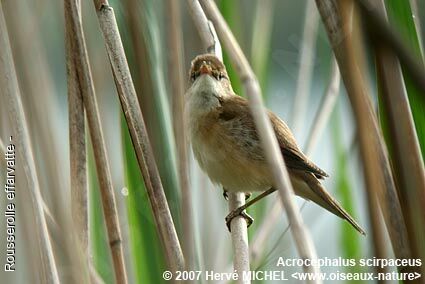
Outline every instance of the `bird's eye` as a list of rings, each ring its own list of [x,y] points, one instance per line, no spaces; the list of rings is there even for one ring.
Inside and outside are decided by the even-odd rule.
[[[220,72],[218,76],[219,80],[223,79],[227,79],[225,74],[221,72]]]
[[[194,82],[196,79],[196,72],[192,72],[190,77],[192,82]]]

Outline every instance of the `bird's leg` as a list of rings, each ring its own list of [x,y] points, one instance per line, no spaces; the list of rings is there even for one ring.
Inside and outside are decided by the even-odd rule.
[[[244,217],[247,221],[248,228],[253,222],[253,218],[246,213],[245,210],[249,207],[265,197],[276,191],[276,189],[274,188],[270,188],[259,195],[245,204],[230,212],[225,218],[226,224],[230,232],[230,224],[234,217],[239,216],[239,215]]]

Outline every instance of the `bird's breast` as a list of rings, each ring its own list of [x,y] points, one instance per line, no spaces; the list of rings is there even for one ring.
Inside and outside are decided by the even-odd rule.
[[[221,184],[227,191],[242,191],[246,192],[267,190],[271,185],[271,181],[270,174],[264,161],[252,159],[236,138],[232,136],[224,124],[218,118],[218,114],[212,113],[199,118],[193,123],[190,128],[192,147],[195,156],[200,166],[207,174],[214,183]]]

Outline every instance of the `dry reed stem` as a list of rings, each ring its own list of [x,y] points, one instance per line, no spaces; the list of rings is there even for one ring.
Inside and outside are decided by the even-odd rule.
[[[10,35],[14,35],[11,39],[16,68],[19,75],[19,82],[22,95],[23,106],[26,111],[29,132],[33,145],[38,145],[34,149],[36,157],[42,155],[42,159],[35,159],[36,168],[40,170],[39,183],[42,196],[56,220],[63,224],[59,219],[65,216],[63,192],[57,188],[63,188],[67,193],[69,185],[67,169],[68,157],[64,156],[57,133],[60,127],[60,119],[52,119],[52,117],[61,117],[61,111],[57,94],[59,93],[55,88],[55,83],[52,79],[50,66],[46,54],[49,45],[56,41],[43,41],[40,31],[40,16],[45,10],[39,5],[34,6],[32,2],[17,1],[11,2],[3,2],[6,21]],[[55,236],[51,235],[54,240],[53,248],[56,252],[56,244],[62,245],[63,236]],[[52,233],[49,221],[47,218],[49,231]],[[28,46],[31,46],[31,52],[28,52]],[[59,259],[56,260],[59,268]],[[50,111],[45,111],[47,106]],[[49,174],[41,174],[42,171]]]
[[[87,282],[88,274],[85,262],[87,258],[78,244],[77,231],[73,225],[72,217],[68,210],[70,203],[67,197],[70,192],[69,173],[69,157],[64,154],[68,151],[63,151],[61,137],[57,134],[61,124],[59,120],[53,118],[62,116],[54,82],[51,77],[45,45],[50,45],[51,41],[43,41],[40,32],[40,20],[39,16],[45,9],[27,2],[10,2],[8,6],[4,5],[5,15],[9,33],[15,35],[11,39],[15,61],[15,65],[19,78],[23,106],[26,111],[29,134],[33,145],[38,145],[34,148],[35,163],[39,173],[39,184],[43,201],[43,206],[57,266],[61,281],[83,283]],[[30,215],[27,221],[31,226],[24,229],[30,232],[34,231]],[[27,52],[30,44],[32,52]],[[71,234],[63,234],[63,232],[74,232]],[[16,13],[11,13],[11,9],[16,10]],[[21,204],[25,204],[25,200],[21,200]]]
[[[0,153],[1,157],[4,157],[6,150],[5,146],[1,138],[0,139]]]
[[[45,216],[43,206],[43,202],[41,194],[29,135],[25,116],[22,104],[20,91],[13,60],[8,34],[1,3],[0,4],[0,79],[1,93],[3,100],[7,106],[9,117],[13,132],[13,137],[11,143],[16,144],[15,148],[17,153],[17,163],[21,165],[24,170],[26,185],[25,189],[32,200],[37,230],[37,237],[42,257],[42,262],[45,269],[43,275],[47,278],[43,280],[47,283],[59,283],[59,278]]]
[[[5,145],[4,144],[1,138],[0,139],[0,160],[1,158],[0,167],[0,182],[3,183],[3,182],[6,178],[6,174],[5,176],[6,170],[6,163],[4,159],[6,151]]]
[[[400,36],[395,32],[381,15],[375,11],[368,1],[370,0],[355,0],[362,12],[362,18],[366,22],[365,26],[370,34],[372,39],[380,42],[389,46],[397,56],[401,63],[408,73],[410,77],[419,89],[425,94],[425,69],[422,58],[417,58],[416,54],[412,52],[409,48],[407,48]]]
[[[270,53],[269,54],[271,40],[270,39],[272,34],[274,15],[275,17],[275,0],[264,0],[262,1],[257,1],[253,23],[252,28],[251,51],[251,60],[253,69],[256,74],[265,74]],[[260,81],[265,80],[267,78],[260,78]]]
[[[296,90],[292,112],[292,130],[296,135],[304,125],[307,105],[308,101],[313,73],[315,48],[316,48],[317,35],[319,19],[319,15],[315,6],[314,1],[307,1],[306,6],[304,26],[303,31],[303,35],[300,48],[301,48]]]
[[[332,56],[330,76],[326,90],[314,119],[307,140],[305,148],[305,152],[307,156],[311,155],[321,136],[328,122],[338,97],[340,88],[340,75],[337,63],[335,57]],[[282,206],[276,201],[272,206],[268,214],[268,221],[261,224],[253,238],[253,244],[250,250],[251,256],[254,262],[259,258],[265,245],[281,214]]]
[[[204,50],[208,53],[216,54],[220,59],[223,56],[217,52],[215,48],[216,44],[217,44],[216,40],[212,35],[211,29],[208,18],[206,16],[198,0],[187,0],[188,7],[192,18],[198,31],[198,33],[201,38],[201,42]]]
[[[146,186],[156,225],[165,253],[165,257],[169,268],[174,271],[179,270],[184,270],[185,265],[183,256],[178,238],[170,212],[153,155],[151,145],[148,137],[132,79],[127,62],[113,9],[109,5],[107,1],[98,1],[94,0],[98,18],[115,81],[119,97],[129,130],[138,161]]]
[[[391,29],[384,16],[378,12],[371,6],[373,2],[362,0],[357,0],[358,6],[361,8],[362,16],[365,20],[365,26],[374,45],[383,45],[388,46],[391,51],[397,56],[404,69],[415,84],[417,88],[421,90],[422,94],[425,94],[425,69],[423,63],[423,59],[417,56],[407,48],[400,38],[400,36]],[[425,252],[424,243],[425,235],[425,219],[424,215],[421,211],[425,204],[425,191],[423,190],[412,192],[411,188],[407,191],[400,191],[400,202],[404,210],[403,211],[410,241],[411,253],[416,254],[421,253],[423,258]],[[399,212],[391,208],[389,213],[400,219]],[[399,220],[394,218],[388,218],[394,224]],[[393,230],[396,233],[401,230],[394,226]],[[393,240],[397,238],[395,233]]]
[[[249,248],[248,240],[247,223],[245,219],[241,216],[236,216],[231,222],[230,226],[231,230],[231,234],[233,249],[233,268],[237,271],[238,275],[237,283],[250,283],[249,279],[243,279],[243,273],[250,271]],[[228,196],[228,207],[230,212],[236,209],[245,204],[245,193],[229,193]]]
[[[392,164],[396,178],[396,182],[400,193],[404,197],[408,204],[404,204],[403,212],[409,212],[409,216],[414,219],[405,218],[407,224],[414,227],[418,232],[425,232],[424,223],[421,224],[421,212],[420,193],[425,187],[425,176],[424,167],[413,119],[407,95],[400,64],[394,53],[387,46],[377,44],[375,51],[377,70],[383,105],[387,118],[390,139],[393,147],[391,147],[393,160]],[[410,241],[412,254],[408,250],[408,243],[402,243],[393,248],[397,258],[401,258],[420,257],[417,253],[421,244],[414,238]],[[378,1],[377,7],[381,15],[386,18],[385,5],[383,1]],[[397,240],[407,242],[407,236],[399,236]],[[417,220],[418,223],[412,224],[411,220]],[[405,233],[405,229],[401,233]],[[407,251],[400,251],[404,249]]]
[[[72,55],[76,53],[72,49],[75,35],[71,31],[71,21],[69,13],[65,11],[66,48],[67,79],[68,99],[69,128],[70,158],[70,178],[71,200],[71,211],[74,224],[79,240],[83,252],[88,251],[88,240],[89,236],[88,219],[88,197],[87,174],[86,144],[85,135],[85,114],[81,86],[79,82],[75,60]],[[80,1],[77,2],[78,9],[81,11]]]
[[[242,82],[249,101],[250,108],[261,139],[266,158],[272,172],[284,207],[291,225],[291,230],[300,257],[304,259],[317,259],[315,248],[310,235],[304,225],[298,208],[295,202],[293,189],[289,177],[289,175],[280,152],[276,138],[262,101],[261,90],[257,80],[251,68],[240,47],[219,11],[217,7],[213,1],[203,0],[202,5],[208,15],[214,24],[220,38],[227,50],[231,61]],[[307,272],[319,273],[320,269],[316,266],[302,267]],[[321,283],[320,279],[311,282],[314,283]]]
[[[232,242],[233,256],[233,267],[238,275],[237,283],[251,283],[248,279],[244,280],[243,273],[250,271],[249,250],[247,226],[247,221],[242,216],[238,216],[232,220],[230,225]],[[199,3],[199,1],[188,0],[187,2],[195,25],[205,25],[205,27],[197,27],[199,33],[205,33],[200,35],[201,40],[208,38],[208,42],[203,42],[204,47],[206,47],[206,52],[215,54],[222,62],[223,60],[221,50],[221,45],[219,40],[213,23],[208,20]],[[228,192],[229,210],[230,212],[245,204],[245,194],[242,192]],[[214,48],[208,48],[209,43],[214,43]]]
[[[313,125],[311,127],[304,150],[307,156],[308,156],[313,152],[314,148],[317,144],[320,137],[328,122],[333,110],[339,94],[340,88],[340,83],[341,79],[339,70],[337,62],[334,56],[332,56],[331,65],[331,72],[329,80],[324,96],[323,96],[317,112],[313,121]]]
[[[168,39],[169,49],[168,62],[171,85],[171,92],[173,115],[173,123],[178,159],[178,166],[180,187],[181,191],[182,203],[183,245],[183,252],[185,257],[187,270],[193,270],[194,264],[194,234],[192,204],[192,196],[190,190],[188,166],[189,168],[188,153],[188,145],[184,109],[184,92],[186,80],[183,59],[184,46],[183,41],[180,2],[172,0],[167,0],[166,2],[169,14]]]
[[[71,49],[74,62],[78,76],[89,128],[90,135],[93,147],[97,174],[99,181],[104,216],[107,229],[109,244],[111,250],[115,273],[116,283],[127,283],[127,277],[123,251],[122,238],[119,223],[117,207],[113,188],[112,181],[101,124],[90,67],[86,47],[82,26],[81,14],[77,0],[66,0],[64,8],[69,17],[69,32],[72,36]]]
[[[386,152],[376,120],[366,85],[361,73],[363,69],[363,51],[359,44],[359,35],[355,38],[351,31],[351,22],[352,2],[346,1],[337,2],[333,1],[315,0],[328,34],[329,39],[339,66],[340,70],[353,110],[357,126],[367,191],[369,215],[372,227],[372,235],[375,253],[378,258],[386,258],[386,247],[378,209],[378,205],[380,205],[386,221],[390,236],[394,237],[397,229],[402,230],[401,224],[394,224],[394,220],[387,217],[398,207],[397,198]],[[353,20],[354,30],[358,32],[357,22]],[[399,219],[400,215],[393,216]],[[380,201],[378,204],[377,195]]]
[[[377,143],[379,141],[378,149],[381,149],[378,152],[379,163],[382,165],[384,182],[384,188],[375,188],[378,198],[381,202],[379,204],[381,208],[392,245],[395,255],[399,258],[408,258],[412,256],[408,246],[408,236],[407,234],[405,220],[403,220],[403,212],[401,208],[399,199],[396,190],[385,146],[382,137],[378,135]],[[381,15],[374,12],[372,14],[376,16],[381,21],[385,18]],[[377,134],[380,134],[379,129],[375,124]],[[385,25],[378,25],[380,29],[385,27]],[[375,120],[376,115],[373,115],[373,120]]]

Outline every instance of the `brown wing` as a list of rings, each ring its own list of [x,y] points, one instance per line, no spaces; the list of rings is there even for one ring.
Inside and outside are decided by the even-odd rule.
[[[269,110],[269,116],[272,122],[279,144],[283,156],[286,164],[289,169],[300,170],[313,173],[318,178],[323,178],[328,176],[325,172],[308,160],[308,158],[299,150],[295,139],[287,125]],[[253,118],[250,112],[247,99],[237,96],[232,96],[230,97],[220,98],[221,105],[219,118],[227,123],[242,123],[245,127],[245,129],[255,129]],[[257,141],[256,145],[260,145],[257,131],[251,131],[247,134],[245,130],[245,135],[249,135],[252,140]],[[261,156],[264,156],[260,149]]]
[[[313,163],[300,151],[298,147],[295,139],[289,128],[281,119],[271,112],[268,113],[270,117],[278,140],[281,151],[283,155],[288,168],[298,170],[302,170],[313,173],[317,178],[322,179],[325,177],[328,177],[328,174]]]

